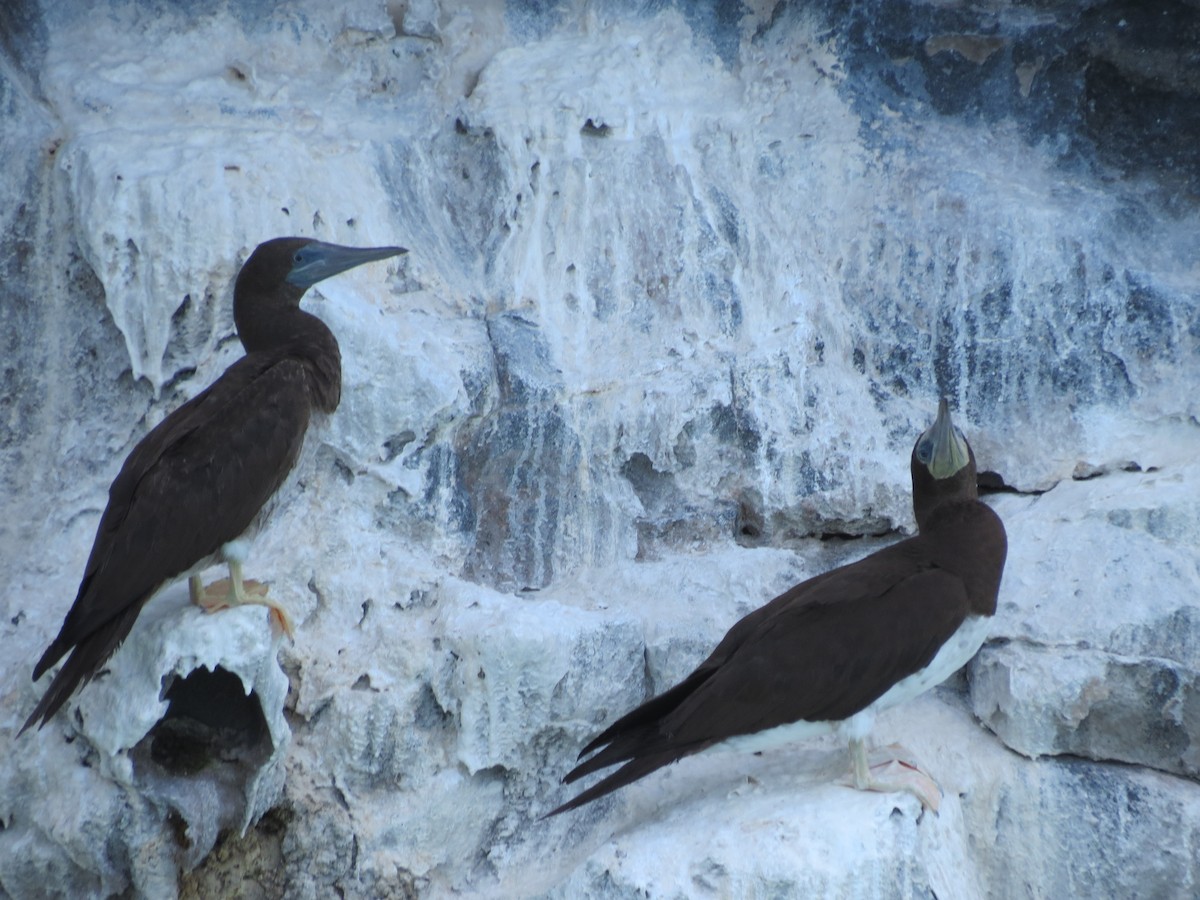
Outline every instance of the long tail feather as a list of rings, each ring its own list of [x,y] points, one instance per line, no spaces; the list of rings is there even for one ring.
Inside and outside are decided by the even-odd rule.
[[[90,681],[127,636],[133,625],[143,604],[143,600],[129,606],[99,629],[75,646],[66,662],[53,679],[39,702],[18,733],[18,737],[40,719],[39,729],[49,721],[78,688]],[[55,646],[53,643],[44,655],[43,661]],[[36,670],[35,678],[46,668],[42,667],[40,671]],[[66,650],[59,650],[59,657]]]
[[[548,818],[581,806],[633,782],[656,770],[673,762],[690,751],[681,752],[673,749],[649,756],[632,760],[571,800],[561,805],[541,818]]]
[[[61,633],[47,648],[35,666],[33,671],[32,680],[36,682],[45,672],[56,664],[71,648],[70,644],[62,640]]]
[[[634,732],[642,733],[649,726],[654,726],[683,702],[711,676],[716,669],[701,669],[694,672],[679,684],[640,705],[610,725],[581,750],[577,758],[581,759],[604,744],[611,744]],[[612,762],[619,761],[613,757]]]
[[[657,729],[652,726],[641,728],[634,732],[622,734],[616,737],[589,759],[576,765],[563,779],[564,784],[570,784],[587,775],[610,766],[621,763],[639,756],[652,755],[664,749],[662,740],[657,736]],[[657,742],[658,748],[654,746]]]

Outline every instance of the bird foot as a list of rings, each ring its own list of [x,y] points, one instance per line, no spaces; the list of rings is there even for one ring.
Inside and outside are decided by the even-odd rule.
[[[272,605],[264,602],[269,590],[268,586],[255,580],[242,580],[243,598],[238,598],[232,580],[227,577],[213,582],[202,589],[193,593],[191,597],[192,602],[209,613],[248,603]]]
[[[866,769],[865,780],[855,773],[840,779],[839,783],[859,789],[887,793],[903,791],[912,794],[921,802],[923,807],[937,814],[943,794],[934,779],[911,758],[912,754],[900,745],[893,744],[871,754]]]
[[[285,609],[277,603],[265,603],[268,607],[268,620],[271,633],[274,640],[286,636],[290,642],[294,643],[294,625]]]
[[[268,621],[272,636],[276,638],[285,636],[294,642],[294,627],[288,614],[281,604],[268,596],[269,586],[256,580],[241,580],[241,597],[234,583],[230,578],[223,578],[199,590],[193,589],[191,595],[192,602],[201,607],[205,612],[210,613],[242,605],[261,605],[268,608]]]

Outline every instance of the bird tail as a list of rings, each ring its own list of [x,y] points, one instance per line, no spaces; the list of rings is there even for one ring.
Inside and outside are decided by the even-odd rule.
[[[61,632],[59,636],[48,646],[34,668],[32,678],[35,682],[65,654],[70,650],[72,645],[66,640]]]
[[[660,722],[686,700],[716,671],[702,666],[677,685],[642,704],[613,723],[589,742],[578,754],[579,760],[606,744],[640,743],[639,738],[656,731]],[[630,756],[607,755],[613,750],[611,746],[600,752],[609,760],[598,767],[615,763]],[[579,775],[586,774],[576,769]]]
[[[680,683],[623,716],[598,735],[579,752],[579,760],[595,750],[595,755],[577,765],[564,777],[563,782],[569,784],[584,776],[618,763],[626,763],[621,768],[607,776],[572,800],[547,814],[543,819],[577,807],[619,788],[683,757],[700,751],[712,745],[712,740],[689,744],[673,744],[670,737],[663,734],[662,721],[694,693],[716,670],[703,665]]]
[[[64,665],[54,677],[41,699],[18,733],[18,737],[40,719],[39,729],[49,721],[77,689],[89,682],[127,636],[144,602],[140,601],[129,606],[76,645]],[[35,669],[35,680],[67,651],[56,639],[47,650]]]
[[[703,748],[691,748],[685,749],[673,748],[646,756],[632,759],[623,766],[577,796],[548,813],[541,818],[548,818],[579,807],[635,781],[656,770],[673,762],[682,757]],[[578,769],[570,774],[578,777]],[[573,780],[570,775],[564,781]]]
[[[613,765],[639,757],[652,757],[658,755],[667,749],[655,727],[643,727],[614,738],[590,758],[576,765],[563,779],[563,784],[569,784],[587,775]]]

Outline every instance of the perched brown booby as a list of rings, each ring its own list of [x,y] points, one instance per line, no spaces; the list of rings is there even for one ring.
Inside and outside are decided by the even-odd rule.
[[[401,247],[350,248],[303,238],[278,238],[260,244],[239,271],[234,288],[234,320],[245,354],[208,388],[173,412],[137,443],[114,480],[76,598],[58,634],[33,669],[35,681],[70,650],[69,657],[20,731],[40,720],[43,726],[78,687],[91,679],[129,633],[142,607],[160,588],[181,575],[188,575],[191,599],[209,611],[249,603],[269,606],[272,631],[292,632],[285,610],[253,582],[242,582],[241,564],[268,502],[296,462],[313,411],[333,413],[341,396],[340,350],[334,335],[320,319],[298,308],[303,294],[314,284],[356,266],[407,252]],[[228,564],[229,579],[202,589],[199,572],[216,561]]]
[[[618,762],[623,766],[548,815],[576,808],[681,758],[720,745],[733,749],[759,750],[834,730],[849,741],[853,785],[859,789],[908,790],[935,811],[941,794],[930,778],[901,759],[870,767],[864,744],[877,712],[908,700],[941,682],[972,658],[983,642],[996,604],[1006,552],[1006,533],[998,516],[978,499],[974,453],[951,418],[943,398],[935,423],[917,439],[910,461],[917,534],[852,563],[802,582],[737,622],[700,666],[679,684],[620,718],[584,747],[578,758],[599,751],[564,777],[566,784]]]

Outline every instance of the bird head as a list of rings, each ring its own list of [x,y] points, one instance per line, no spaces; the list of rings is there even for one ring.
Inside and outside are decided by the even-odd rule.
[[[913,449],[910,467],[912,472],[914,510],[919,528],[923,526],[932,510],[946,501],[976,499],[978,495],[975,457],[967,440],[952,421],[946,399],[942,397],[935,422],[920,435]]]
[[[407,252],[406,248],[393,246],[365,248],[348,247],[300,237],[281,237],[264,242],[255,249],[240,270],[235,288],[235,297],[240,294],[277,297],[296,304],[308,288],[325,279],[365,263],[390,258]]]
[[[298,309],[301,298],[309,287],[325,279],[359,265],[406,253],[403,247],[352,248],[296,236],[271,239],[257,246],[238,273],[234,289],[234,319],[238,334],[247,352],[264,350],[290,342],[300,333],[324,332],[336,347],[336,343],[324,327],[314,327],[312,317]]]
[[[913,452],[916,461],[925,467],[933,478],[940,480],[952,477],[971,462],[971,450],[961,431],[953,424],[946,399],[942,397],[935,422],[919,437]]]

